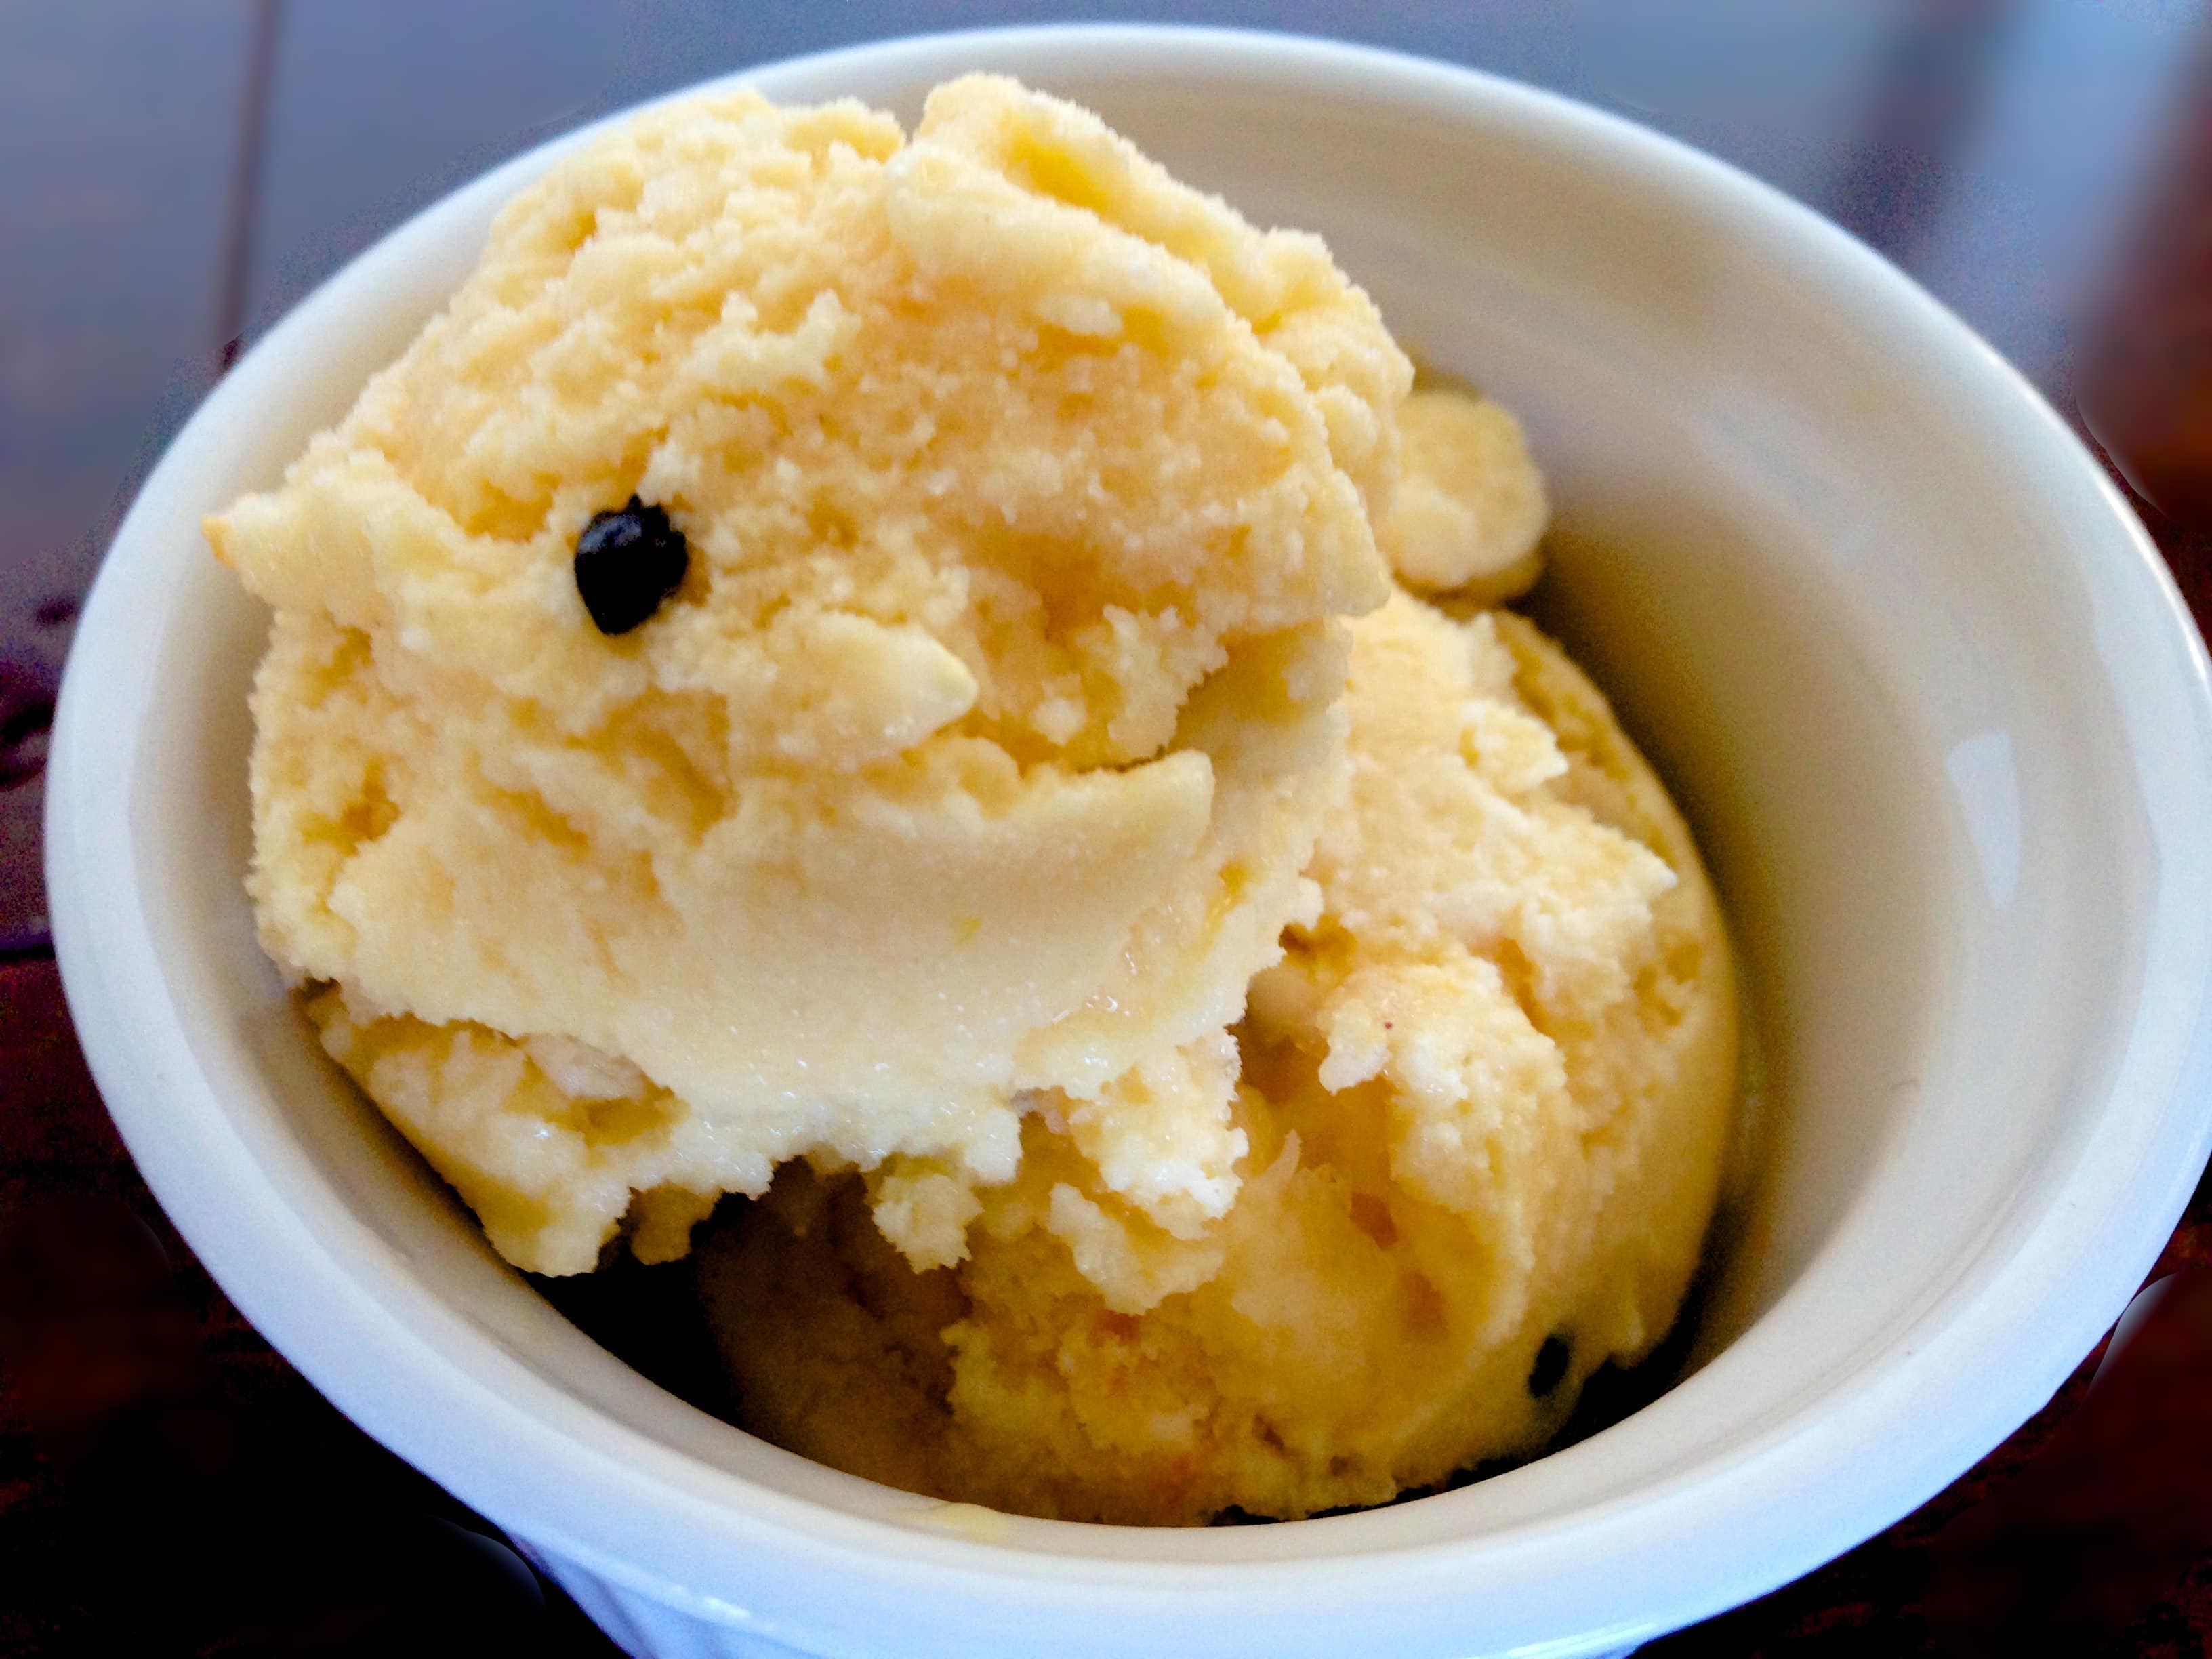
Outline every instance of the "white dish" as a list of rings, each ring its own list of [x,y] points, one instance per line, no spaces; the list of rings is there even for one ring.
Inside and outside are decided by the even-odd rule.
[[[805,1462],[674,1400],[591,1343],[495,1258],[459,1205],[325,1060],[257,946],[240,884],[247,852],[246,690],[266,618],[206,553],[198,518],[277,472],[459,283],[497,205],[577,139],[562,138],[457,191],[348,266],[270,333],[208,399],[155,471],[121,529],[80,624],[52,749],[47,849],[57,945],[85,1050],[141,1169],[192,1246],[256,1326],[354,1419],[517,1536],[632,1651],[658,1654],[1579,1654],[1615,1649],[1765,1591],[1875,1532],[1947,1483],[2037,1408],[2121,1310],[2197,1182],[2212,1125],[2212,711],[2203,653],[2152,544],[2085,452],[2028,386],[1934,301],[1833,226],[1731,169],[1620,120],[1517,85],[1404,57],[1282,37],[1120,27],[1017,30],[890,42],[739,76],[785,101],[852,94],[912,116],[926,86],[969,68],[998,67],[1094,107],[1182,177],[1223,192],[1255,219],[1319,229],[1411,347],[1486,384],[1525,418],[1561,507],[1542,611],[1613,694],[1697,820],[1733,910],[1767,1049],[1770,1138],[1753,1197],[1727,1229],[1698,1369],[1656,1404],[1583,1443],[1462,1491],[1382,1510],[1274,1527],[1154,1531],[1068,1526],[935,1505]]]

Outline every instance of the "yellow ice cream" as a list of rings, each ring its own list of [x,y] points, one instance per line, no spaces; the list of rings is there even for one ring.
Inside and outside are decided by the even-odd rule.
[[[1310,892],[1300,878],[1341,763],[1343,623],[1385,592],[1368,506],[1389,492],[1408,363],[1316,239],[1255,228],[1170,178],[1086,113],[996,78],[974,76],[939,89],[914,137],[857,104],[781,111],[744,93],[672,103],[588,145],[508,206],[452,304],[284,477],[208,523],[215,550],[277,614],[255,690],[253,901],[267,950],[304,981],[329,1048],[459,1189],[509,1260],[550,1273],[588,1270],[628,1213],[641,1254],[669,1255],[720,1193],[763,1191],[777,1164],[803,1152],[892,1170],[884,1212],[923,1261],[956,1250],[965,1190],[1013,1175],[1028,1103],[1063,1101],[1112,1188],[1173,1215],[1218,1215],[1241,1154],[1219,1036]],[[580,602],[571,559],[587,520],[635,495],[665,510],[690,550],[683,585],[635,632],[602,635]],[[1133,1088],[1153,1098],[1149,1113],[1097,1106]]]
[[[1540,574],[1540,544],[1550,511],[1543,478],[1529,456],[1524,434],[1513,415],[1492,401],[1431,386],[1414,391],[1397,410],[1402,467],[1401,483],[1374,518],[1378,544],[1401,580],[1419,591],[1449,592],[1460,605],[1497,604],[1522,595]]]
[[[708,1245],[707,1297],[750,1427],[812,1457],[894,1485],[1033,1515],[1131,1523],[1198,1524],[1231,1505],[1268,1516],[1382,1501],[1486,1459],[1536,1449],[1559,1429],[1591,1370],[1645,1354],[1674,1319],[1712,1206],[1733,1091],[1736,1026],[1729,956],[1712,894],[1682,821],[1590,684],[1528,623],[1499,612],[1459,623],[1402,593],[1357,624],[1349,685],[1351,799],[1324,828],[1314,862],[1322,911],[1291,930],[1288,958],[1254,983],[1236,1116],[1249,1143],[1241,1191],[1221,1219],[1173,1234],[1102,1185],[1066,1113],[1033,1115],[1016,1180],[983,1192],[963,1265],[917,1275],[866,1221],[862,1188],[795,1170]]]
[[[1683,823],[1596,694],[1547,640],[1493,605],[1536,580],[1547,495],[1514,416],[1466,392],[1425,386],[1322,246],[1181,186],[1084,111],[982,76],[939,88],[915,134],[854,104],[781,111],[744,93],[672,102],[586,144],[507,207],[453,302],[273,489],[208,522],[215,550],[276,613],[254,692],[252,899],[262,935],[334,1056],[464,1197],[507,1260],[543,1273],[589,1271],[618,1237],[647,1261],[675,1258],[726,1194],[700,1275],[750,1428],[824,1462],[921,1492],[1040,1515],[1162,1524],[1376,1502],[1554,1434],[1593,1369],[1645,1352],[1674,1317],[1711,1210],[1733,1088],[1734,991],[1718,911]],[[587,599],[579,542],[633,498],[683,553],[629,625]]]

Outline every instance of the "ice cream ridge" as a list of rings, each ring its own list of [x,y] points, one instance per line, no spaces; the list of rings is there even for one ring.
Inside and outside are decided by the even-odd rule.
[[[1504,601],[1536,580],[1546,495],[1513,416],[1465,390],[1426,386],[1325,246],[1181,185],[1086,112],[994,76],[939,87],[914,134],[854,102],[782,110],[743,91],[671,101],[586,143],[507,206],[453,301],[271,489],[208,521],[215,551],[275,613],[253,698],[252,897],[261,935],[334,1057],[469,1205],[507,1260],[540,1274],[690,1253],[745,1427],[820,1461],[914,1491],[1046,1516],[1168,1525],[1378,1502],[1553,1436],[1595,1368],[1644,1353],[1674,1320],[1711,1210],[1735,1092],[1734,979],[1718,910],[1684,823],[1592,686]]]

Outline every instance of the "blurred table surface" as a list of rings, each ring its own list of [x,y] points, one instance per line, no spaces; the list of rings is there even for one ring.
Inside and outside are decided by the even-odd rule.
[[[1431,0],[1217,0],[1175,7],[991,3],[786,4],[732,0],[0,0],[0,1563],[38,1564],[35,1577],[1,1567],[0,1653],[389,1651],[398,1614],[327,1564],[288,1581],[286,1618],[270,1621],[265,1578],[197,1594],[195,1624],[133,1625],[112,1594],[114,1533],[87,1517],[94,1501],[158,1515],[193,1489],[185,1473],[130,1474],[98,1448],[196,1410],[218,1425],[214,1480],[298,1506],[293,1538],[252,1537],[291,1561],[300,1535],[361,1543],[361,1515],[428,1517],[399,1570],[443,1572],[485,1608],[540,1603],[498,1571],[471,1579],[439,1540],[480,1523],[355,1434],[227,1308],[138,1184],[77,1062],[46,949],[35,844],[44,728],[77,602],[138,479],[230,359],[325,276],[416,208],[515,149],[635,99],[751,63],[890,33],[1085,15],[1293,29],[1367,41],[1514,76],[1626,113],[1727,158],[1835,218],[1909,270],[2027,374],[2134,492],[2202,623],[2212,611],[2205,526],[2212,510],[2212,22],[2201,5],[2138,0],[1535,0],[1474,4]],[[2087,1368],[2039,1419],[1926,1511],[1799,1584],[1662,1645],[1669,1652],[1936,1651],[1917,1607],[1928,1539],[2026,1463],[2081,1395]],[[100,1234],[103,1215],[139,1228],[110,1253],[125,1303],[170,1314],[174,1352],[116,1362],[107,1407],[40,1407],[27,1354],[56,1328],[53,1252]],[[2112,1606],[2112,1651],[2202,1652],[2212,1644],[2212,1556],[2199,1547],[2171,1582]],[[553,1596],[538,1648],[611,1651]],[[2163,1265],[2205,1261],[2203,1193]],[[178,1559],[211,1565],[219,1524]],[[306,1457],[323,1474],[309,1493],[288,1470]]]

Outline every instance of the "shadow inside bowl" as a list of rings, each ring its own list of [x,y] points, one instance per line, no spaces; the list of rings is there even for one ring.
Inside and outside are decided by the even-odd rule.
[[[719,1358],[691,1260],[647,1266],[620,1250],[595,1273],[560,1278],[523,1274],[532,1288],[580,1331],[648,1381],[690,1405],[741,1428],[749,1427]],[[1659,1344],[1635,1365],[1607,1363],[1590,1376],[1568,1423],[1549,1443],[1537,1451],[1474,1464],[1437,1483],[1405,1491],[1390,1502],[1395,1505],[1454,1492],[1585,1441],[1649,1406],[1697,1368],[1708,1337],[1715,1276],[1709,1265],[1694,1278],[1674,1324]],[[1214,1516],[1214,1525],[1277,1524],[1277,1518],[1231,1507]],[[1358,1512],[1355,1506],[1317,1511],[1316,1518]],[[1716,1229],[1716,1239],[1725,1240],[1731,1230],[1723,1217]],[[730,1198],[723,1207],[749,1202]]]

